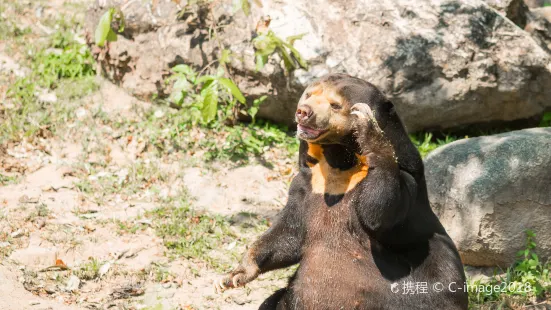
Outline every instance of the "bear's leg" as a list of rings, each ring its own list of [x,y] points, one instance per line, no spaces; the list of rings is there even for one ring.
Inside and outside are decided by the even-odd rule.
[[[260,305],[259,310],[274,310],[278,309],[280,310],[285,309],[284,302],[284,296],[286,295],[288,288],[284,288],[279,290],[275,292],[270,296]]]

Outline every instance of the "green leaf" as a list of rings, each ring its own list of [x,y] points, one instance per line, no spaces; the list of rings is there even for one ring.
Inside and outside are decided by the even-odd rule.
[[[216,77],[214,76],[208,75],[204,75],[197,79],[195,83],[197,85],[211,81],[216,79]]]
[[[221,53],[220,60],[219,58],[219,63],[222,64],[228,63],[230,59],[231,51],[227,49],[223,49]]]
[[[302,57],[296,48],[289,44],[285,44],[285,46],[289,48],[293,56],[301,67],[304,69],[307,69],[308,67],[307,63],[306,62]]]
[[[111,22],[114,11],[113,7],[106,12],[101,17],[97,27],[95,31],[95,42],[97,46],[103,47],[108,37],[111,30]]]
[[[233,81],[227,78],[219,78],[218,80],[220,84],[227,88],[234,98],[236,98],[240,103],[245,104],[246,100],[239,88],[237,87]]]
[[[268,56],[257,54],[256,57],[256,71],[260,71],[264,67],[268,60]]]
[[[179,64],[171,68],[171,72],[172,71],[176,73],[182,73],[186,74],[192,69],[187,65],[183,64]]]
[[[285,48],[281,47],[280,46],[278,50],[283,59],[286,70],[289,72],[295,69],[296,67],[296,66],[293,60]]]
[[[121,10],[118,10],[117,19],[119,22],[119,27],[118,32],[121,33],[124,31],[125,27],[126,20],[125,19],[124,15]]]
[[[269,55],[273,54],[275,50],[278,46],[278,41],[274,39],[274,35],[261,35],[253,39],[253,45],[256,50],[257,55],[258,54],[265,55]],[[272,33],[270,30],[269,34]]]
[[[110,28],[107,35],[106,40],[110,42],[118,41],[117,40],[117,34]]]
[[[241,4],[241,8],[246,16],[249,16],[250,14],[250,4],[248,0],[240,0]]]
[[[215,87],[210,87],[204,90],[203,106],[201,110],[201,114],[203,122],[208,123],[212,121],[216,116],[217,109],[218,103],[218,95],[216,92]]]
[[[186,94],[182,91],[179,90],[172,93],[170,100],[174,103],[178,105],[181,105]]]
[[[307,33],[303,33],[301,34],[295,35],[287,37],[286,40],[289,43],[287,44],[293,45],[296,40],[299,40],[303,38]]]
[[[191,88],[191,84],[185,78],[181,77],[182,78],[178,79],[177,80],[174,84],[173,89],[176,90],[188,90]]]

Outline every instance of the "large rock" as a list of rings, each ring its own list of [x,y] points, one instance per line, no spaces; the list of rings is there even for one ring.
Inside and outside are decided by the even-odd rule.
[[[484,0],[489,6],[497,10],[501,14],[505,16],[519,27],[524,28],[527,22],[527,15],[529,11],[528,7],[523,0]]]
[[[551,52],[551,7],[542,7],[544,8],[533,9],[527,14],[528,20],[525,30],[531,34],[534,38],[547,52]]]
[[[519,27],[522,28],[534,38],[534,39],[546,52],[551,53],[551,7],[546,7],[530,9],[522,0],[484,0],[488,5],[513,22]]]
[[[426,129],[449,128],[473,124],[535,118],[551,107],[551,80],[549,56],[528,34],[481,0],[452,1],[448,0],[416,1],[414,6],[410,0],[350,1],[321,0],[317,1],[263,0],[260,8],[252,0],[252,13],[247,18],[241,10],[234,13],[231,1],[219,2],[211,15],[205,7],[178,15],[180,1],[160,0],[155,8],[145,1],[132,1],[122,6],[128,21],[123,37],[111,45],[102,63],[109,76],[137,96],[145,97],[166,92],[163,80],[172,66],[182,63],[192,64],[199,68],[205,67],[218,57],[221,46],[233,51],[232,72],[239,85],[250,99],[265,94],[271,95],[258,116],[291,124],[296,103],[304,87],[313,79],[329,72],[345,72],[373,82],[393,100],[408,129],[414,131]],[[266,14],[272,18],[271,28],[281,38],[306,32],[306,36],[294,44],[310,65],[309,70],[297,70],[290,79],[286,77],[278,61],[274,60],[260,72],[255,71],[252,39],[257,21]],[[87,29],[92,33],[104,8],[95,5],[88,14]],[[213,18],[218,26],[216,39],[209,39]]]
[[[537,250],[543,262],[551,256],[551,177],[551,128],[534,128],[490,136],[460,140],[437,149],[425,159],[425,170],[430,201],[433,208],[459,249],[463,263],[476,266],[498,266],[507,267],[515,260],[517,251],[525,248],[525,230],[530,229],[536,233]]]

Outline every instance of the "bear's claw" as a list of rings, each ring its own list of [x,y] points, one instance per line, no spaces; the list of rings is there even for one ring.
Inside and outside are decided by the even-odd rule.
[[[374,115],[372,110],[367,103],[357,103],[352,106],[351,110],[351,114],[358,116],[360,118],[365,118],[369,117],[370,119],[374,119]]]

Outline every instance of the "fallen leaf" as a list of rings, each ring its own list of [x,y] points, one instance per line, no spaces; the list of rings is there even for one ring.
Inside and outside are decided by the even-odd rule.
[[[56,259],[55,266],[62,267],[66,267],[67,269],[67,265],[60,259]]]

